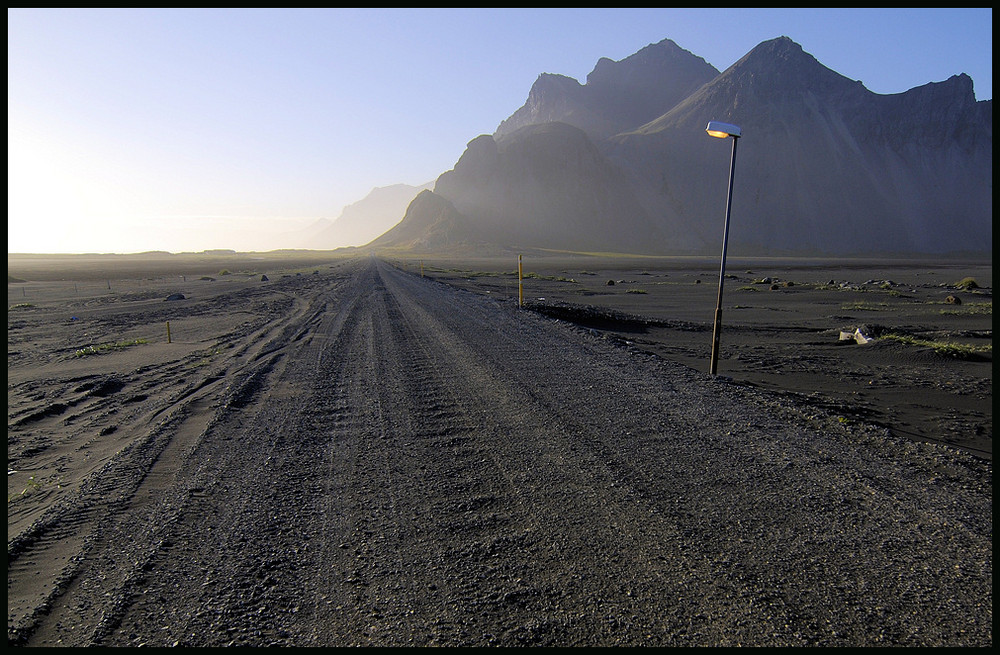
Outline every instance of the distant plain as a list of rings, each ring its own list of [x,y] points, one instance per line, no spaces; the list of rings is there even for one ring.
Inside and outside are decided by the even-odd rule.
[[[751,258],[730,257],[726,268],[718,374],[734,383],[757,386],[840,415],[844,421],[866,421],[883,426],[898,436],[953,446],[992,460],[992,262]],[[358,255],[357,251],[285,251],[281,252],[115,255],[8,255],[8,375],[30,377],[38,361],[55,362],[57,353],[29,352],[53,343],[84,347],[95,341],[139,337],[153,341],[166,339],[162,318],[171,306],[158,301],[176,292],[198,299],[232,285],[259,284],[263,275],[279,282],[282,276],[309,275],[332,263]],[[576,323],[595,334],[708,373],[713,322],[719,282],[719,262],[710,257],[665,258],[535,252],[522,256],[521,290],[525,307]],[[408,271],[505,302],[519,302],[517,256],[421,256],[380,252],[379,256]],[[122,334],[82,335],[71,315],[100,307],[102,312],[132,309],[137,298],[156,301],[157,317]],[[246,309],[219,305],[181,322],[193,334],[211,335],[192,321],[221,325],[238,321]],[[840,337],[860,327],[880,338],[863,345]],[[975,286],[958,286],[971,278]]]

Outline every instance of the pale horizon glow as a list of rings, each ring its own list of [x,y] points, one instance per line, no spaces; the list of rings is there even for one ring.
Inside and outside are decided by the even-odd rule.
[[[880,94],[893,94],[963,73],[972,77],[977,100],[992,99],[992,8],[954,9],[8,9],[8,252],[54,253],[232,250],[255,251],[309,247],[309,233],[376,188],[397,184],[423,185],[453,167],[472,138],[490,133],[524,103],[533,82],[541,72],[561,74],[583,82],[602,56],[617,61],[666,38],[723,71],[763,41],[787,35],[824,65]]]

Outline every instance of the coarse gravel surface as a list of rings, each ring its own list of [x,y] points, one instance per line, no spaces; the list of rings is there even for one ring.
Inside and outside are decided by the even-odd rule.
[[[8,455],[68,411],[84,422],[87,402],[114,419],[123,447],[31,519],[15,525],[17,505],[8,500],[8,645],[117,646],[992,646],[992,462],[949,447],[894,438],[884,429],[853,422],[595,336],[583,328],[402,271],[373,257],[343,262],[331,273],[288,280],[280,302],[255,296],[246,322],[219,318],[228,336],[211,357],[194,351],[184,366],[146,364],[124,380],[79,383],[77,400],[38,410],[13,406],[9,379]],[[145,408],[129,424],[128,406]],[[225,304],[241,307],[238,293]]]

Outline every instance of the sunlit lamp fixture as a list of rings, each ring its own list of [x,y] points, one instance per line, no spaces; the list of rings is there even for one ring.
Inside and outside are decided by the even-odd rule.
[[[741,128],[735,125],[714,121],[713,121],[708,124],[706,130],[709,135],[718,138],[726,138],[731,136],[735,138],[741,137]]]
[[[716,121],[710,121],[707,126],[706,130],[709,135],[718,138],[725,138],[732,137],[733,143],[728,195],[726,213],[718,295],[713,334],[713,340],[710,365],[710,375],[716,375],[721,328],[722,302],[729,228],[737,143],[742,134],[741,128],[735,125]]]

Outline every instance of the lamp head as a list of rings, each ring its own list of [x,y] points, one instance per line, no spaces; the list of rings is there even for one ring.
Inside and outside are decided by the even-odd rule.
[[[712,121],[708,123],[706,130],[709,135],[718,138],[726,138],[731,136],[735,139],[741,137],[741,128],[735,125],[716,121]]]

